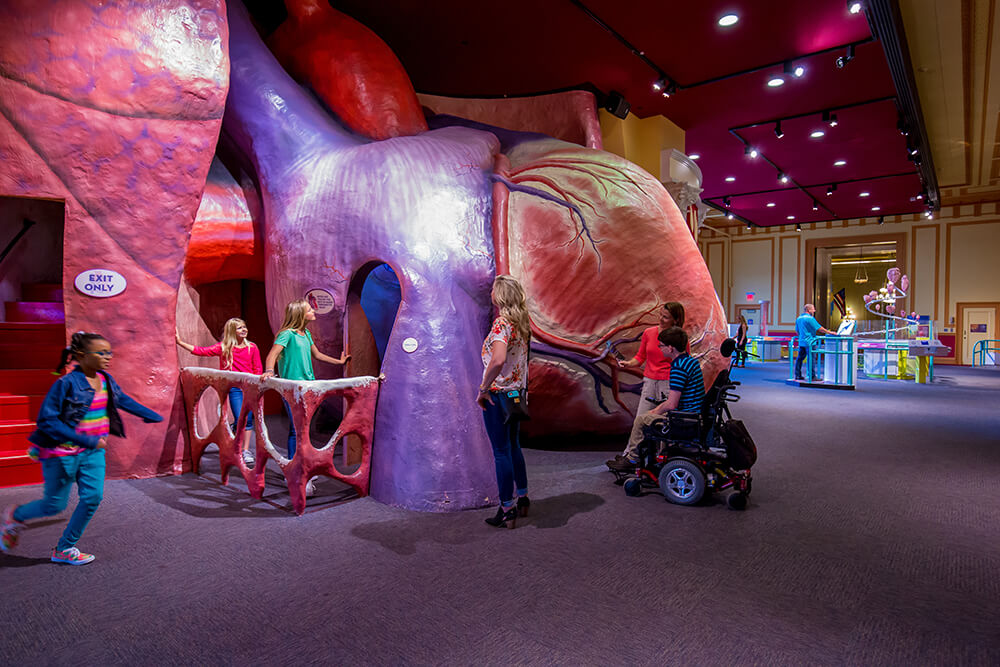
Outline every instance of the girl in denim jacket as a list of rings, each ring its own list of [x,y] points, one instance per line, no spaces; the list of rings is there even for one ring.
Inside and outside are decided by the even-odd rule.
[[[119,409],[143,418],[146,423],[163,421],[161,416],[128,396],[107,371],[112,355],[110,343],[100,334],[78,332],[73,334],[68,352],[77,362],[78,366],[57,380],[46,396],[37,419],[37,428],[28,438],[34,444],[28,453],[42,461],[44,483],[44,498],[20,506],[6,508],[0,516],[0,549],[6,552],[15,547],[26,520],[58,514],[66,508],[73,483],[77,484],[79,501],[61,538],[51,556],[53,562],[82,566],[94,560],[95,556],[80,552],[76,544],[102,500],[105,474],[105,451],[108,435],[125,436]],[[67,365],[65,351],[59,371]]]

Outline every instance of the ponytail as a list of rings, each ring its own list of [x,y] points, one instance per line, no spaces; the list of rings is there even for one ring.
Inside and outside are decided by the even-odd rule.
[[[59,364],[56,369],[57,372],[62,373],[65,367],[71,360],[87,353],[92,341],[101,340],[108,340],[99,333],[88,333],[81,331],[77,331],[71,336],[70,345],[62,351]]]

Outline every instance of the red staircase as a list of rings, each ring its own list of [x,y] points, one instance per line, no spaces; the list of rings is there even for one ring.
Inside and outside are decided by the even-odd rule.
[[[5,303],[6,321],[0,323],[0,488],[42,483],[41,466],[29,458],[25,452],[29,445],[26,437],[35,429],[34,421],[46,393],[56,378],[52,373],[65,343],[65,323],[61,284],[28,284],[22,286],[22,301]]]

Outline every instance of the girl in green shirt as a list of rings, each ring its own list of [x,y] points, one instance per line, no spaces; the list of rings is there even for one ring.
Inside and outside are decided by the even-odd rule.
[[[262,378],[273,377],[277,366],[277,375],[284,379],[301,381],[306,380],[315,380],[312,363],[312,358],[336,365],[343,365],[351,357],[345,353],[339,358],[334,358],[320,352],[305,326],[316,319],[315,312],[306,300],[296,300],[286,306],[284,320],[265,362],[265,368]],[[289,416],[289,429],[287,445],[289,461],[295,456],[296,446],[296,435],[290,407],[285,401],[286,410]],[[312,485],[311,480],[306,492]]]

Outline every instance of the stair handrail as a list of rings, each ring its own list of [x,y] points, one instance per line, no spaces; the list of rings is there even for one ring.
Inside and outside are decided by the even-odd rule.
[[[975,343],[972,354],[972,366],[982,366],[986,365],[986,356],[988,352],[993,354],[994,364],[990,364],[995,366],[996,353],[1000,351],[1000,340],[992,339],[983,339]]]
[[[0,255],[0,264],[6,258],[13,248],[27,232],[30,228],[36,224],[36,222],[27,218],[24,218],[22,227],[8,244]]]

